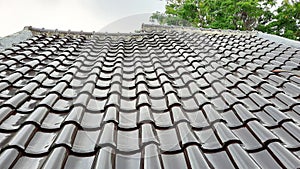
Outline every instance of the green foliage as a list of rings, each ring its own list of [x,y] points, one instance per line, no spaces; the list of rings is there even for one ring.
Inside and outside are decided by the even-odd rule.
[[[276,0],[168,0],[165,14],[161,13],[154,13],[151,18],[152,20],[156,20],[161,24],[172,25],[191,26],[208,28],[223,29],[246,30],[257,30],[286,37],[292,39],[300,40],[300,31],[299,27],[300,13],[300,2],[284,0],[281,5],[274,11],[270,10],[276,5]]]
[[[300,17],[300,2],[289,3],[288,1],[283,1],[282,5],[276,10],[277,14],[273,16],[272,20],[267,24],[266,25],[262,25],[257,29],[264,32],[265,32],[274,34],[285,37],[290,39],[299,40],[300,40],[300,21],[299,23]]]
[[[159,24],[164,25],[169,25],[186,26],[192,26],[192,24],[186,20],[184,19],[182,19],[178,17],[165,14],[157,12],[155,14],[154,12],[150,18],[150,21],[155,22],[153,21],[157,21]]]

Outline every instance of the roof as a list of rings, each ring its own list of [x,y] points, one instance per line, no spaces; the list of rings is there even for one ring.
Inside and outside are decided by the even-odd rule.
[[[184,29],[171,27],[164,29],[157,26],[145,25],[140,33],[120,34],[48,30],[26,27],[34,34],[26,40],[21,41],[0,53],[0,168],[66,168],[70,169],[93,168],[158,168],[169,169],[202,168],[300,168],[300,78],[298,73],[300,62],[300,50],[296,48],[274,42],[258,36],[256,32],[250,32]]]

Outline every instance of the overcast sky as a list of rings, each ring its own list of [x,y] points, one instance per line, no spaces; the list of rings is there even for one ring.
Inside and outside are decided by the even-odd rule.
[[[54,29],[69,30],[69,29],[77,31],[81,30],[86,31],[93,31],[122,32],[128,32],[129,30],[135,29],[138,24],[140,28],[141,23],[148,20],[148,18],[153,12],[158,11],[163,12],[166,1],[164,0],[0,0],[0,17],[1,21],[0,32],[0,37],[2,37],[22,30],[26,26],[32,26],[41,28]],[[127,27],[127,31],[121,31]]]

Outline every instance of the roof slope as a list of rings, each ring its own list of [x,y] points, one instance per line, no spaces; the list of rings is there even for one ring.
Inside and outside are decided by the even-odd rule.
[[[80,32],[68,32],[46,31],[31,28],[34,36],[0,53],[0,162],[1,168],[97,168],[162,168],[166,169],[207,168],[300,168],[300,79],[295,72],[299,71],[300,59],[300,50],[272,42],[258,37],[254,33],[194,32],[181,31],[173,29],[162,31],[153,28],[141,33],[133,34],[104,34]]]

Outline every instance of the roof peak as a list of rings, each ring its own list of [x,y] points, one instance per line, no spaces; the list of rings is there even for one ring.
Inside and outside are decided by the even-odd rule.
[[[24,27],[24,30],[29,30],[33,32],[33,34],[36,33],[58,34],[69,35],[83,35],[87,36],[98,35],[121,36],[126,36],[138,35],[142,35],[146,33],[144,32],[159,31],[182,31],[194,33],[195,32],[200,33],[221,34],[228,34],[249,35],[255,35],[259,32],[257,31],[249,31],[229,30],[214,29],[208,28],[197,28],[193,27],[173,26],[160,25],[150,24],[142,24],[141,29],[139,32],[131,33],[119,33],[97,32],[93,31],[93,32],[80,31],[64,30],[52,29],[38,28],[30,26],[28,26]]]
[[[96,31],[91,32],[81,31],[83,30],[79,31],[65,30],[52,29],[38,28],[30,26],[26,26],[25,25],[24,30],[28,30],[32,32],[33,34],[38,33],[54,34],[71,35],[86,35],[90,36],[96,33],[94,32]]]
[[[228,30],[222,29],[203,28],[190,27],[180,26],[170,26],[164,25],[146,24],[142,24],[142,30],[145,31],[164,31],[162,30],[169,31],[181,31],[194,33],[195,32],[200,33],[219,34],[224,34],[243,35],[255,35],[260,31],[248,31],[232,30],[226,29]]]
[[[117,37],[130,36],[128,37],[137,36],[141,36],[146,35],[154,31],[160,31],[158,32],[169,31],[186,32],[190,33],[213,34],[232,35],[255,36],[278,43],[286,45],[292,47],[300,49],[300,42],[275,35],[273,35],[265,33],[258,31],[251,31],[229,30],[218,29],[204,28],[186,27],[180,26],[171,26],[151,24],[142,24],[141,29],[140,31],[133,33],[122,33],[94,32],[96,31],[91,32],[81,31],[63,30],[53,29],[37,28],[30,26],[28,26],[24,27],[24,30],[28,30],[32,32],[33,35],[37,34],[44,33],[48,35],[55,35],[59,34],[63,35],[82,36],[104,36]]]

